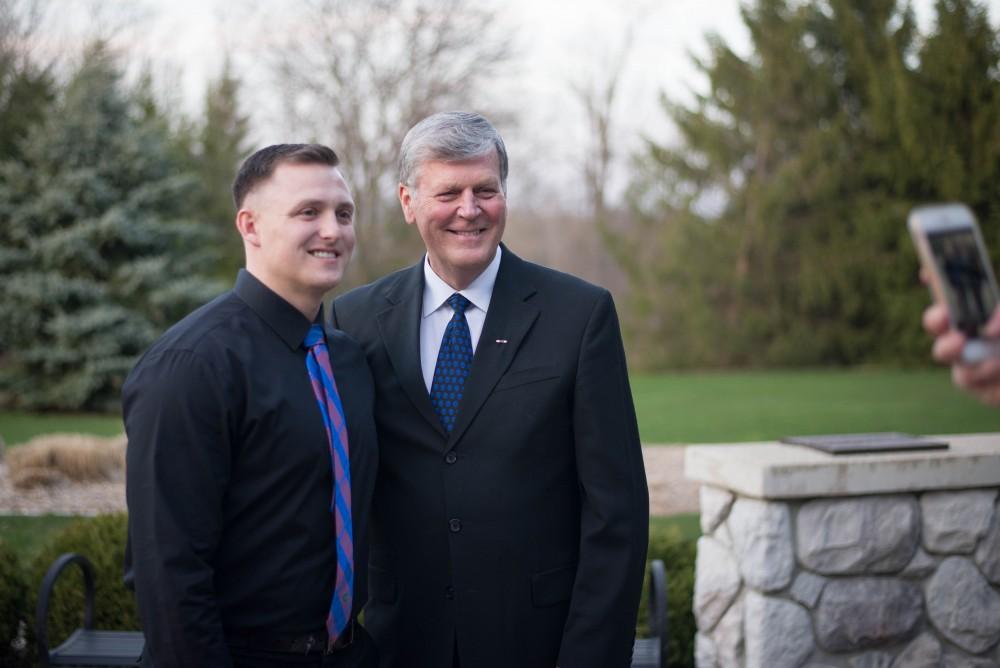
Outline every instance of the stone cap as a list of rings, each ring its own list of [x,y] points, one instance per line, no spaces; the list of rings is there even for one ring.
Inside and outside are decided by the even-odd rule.
[[[689,479],[752,497],[768,499],[822,497],[1000,486],[1000,433],[933,436],[948,441],[950,449],[888,453],[832,455],[809,447],[772,442],[687,446],[685,454],[685,475]]]

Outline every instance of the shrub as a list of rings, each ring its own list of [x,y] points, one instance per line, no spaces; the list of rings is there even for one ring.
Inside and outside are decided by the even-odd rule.
[[[30,664],[24,644],[25,640],[22,633],[27,629],[28,614],[28,586],[20,563],[15,552],[2,540],[0,540],[0,666],[11,668],[26,667]]]
[[[648,636],[648,608],[649,562],[658,558],[664,562],[667,575],[668,658],[667,665],[673,668],[694,666],[694,639],[696,628],[692,607],[695,569],[696,539],[685,537],[677,526],[660,527],[650,526],[646,573],[639,613],[638,627],[640,636]]]
[[[120,477],[124,474],[126,439],[124,435],[109,438],[80,434],[61,434],[57,433],[37,436],[18,448],[11,450],[7,458],[7,463],[12,484],[21,489],[56,483],[64,479],[80,482],[112,480]]]
[[[139,630],[140,626],[133,593],[125,588],[122,581],[124,553],[127,533],[127,514],[116,514],[81,519],[69,525],[46,545],[35,559],[30,570],[32,590],[31,601],[34,609],[42,580],[47,570],[60,555],[67,552],[76,552],[86,557],[94,566],[95,589],[94,628],[114,630]],[[50,646],[54,646],[64,641],[74,629],[82,626],[84,605],[83,577],[79,568],[72,564],[59,578],[50,599],[48,633]],[[35,650],[32,639],[31,652]]]

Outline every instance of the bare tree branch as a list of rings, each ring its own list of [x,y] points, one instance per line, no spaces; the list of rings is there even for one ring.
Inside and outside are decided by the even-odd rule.
[[[373,0],[364,4],[347,0],[310,0],[294,18],[296,29],[279,31],[290,37],[271,43],[271,68],[282,94],[283,114],[297,131],[334,147],[341,156],[358,205],[357,229],[359,241],[352,278],[368,281],[412,258],[419,241],[402,226],[395,199],[397,150],[406,131],[421,118],[441,109],[471,107],[509,58],[510,44],[493,13],[468,0]]]
[[[587,81],[570,82],[571,91],[585,113],[589,138],[588,154],[583,157],[582,164],[583,177],[591,205],[591,212],[598,227],[607,223],[607,187],[609,175],[615,158],[614,139],[615,109],[621,78],[631,50],[633,29],[630,24],[620,46],[610,60],[606,70],[592,74]]]

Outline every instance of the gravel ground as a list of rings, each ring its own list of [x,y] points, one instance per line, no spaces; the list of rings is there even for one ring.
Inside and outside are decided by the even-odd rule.
[[[643,448],[644,460],[650,499],[650,515],[670,515],[678,513],[699,512],[699,489],[698,484],[689,480],[684,477],[684,446],[654,446]]]
[[[0,463],[0,514],[32,515],[53,514],[86,515],[125,511],[124,483],[120,481],[82,484],[64,483],[47,488],[36,488],[28,490],[15,490],[9,482],[6,466]],[[684,447],[656,447],[645,447],[643,451],[650,496],[650,512],[654,515],[666,515],[684,512],[698,512],[698,486],[683,477]]]

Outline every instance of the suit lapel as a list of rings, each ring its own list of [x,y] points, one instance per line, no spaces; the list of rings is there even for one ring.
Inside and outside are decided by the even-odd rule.
[[[444,437],[445,432],[433,409],[423,378],[421,367],[419,338],[423,291],[423,259],[402,275],[399,280],[386,290],[385,297],[390,306],[377,314],[379,330],[399,382],[419,413]]]
[[[503,247],[500,266],[483,329],[479,339],[469,376],[466,381],[459,413],[448,442],[449,447],[453,446],[472,422],[500,378],[510,365],[529,330],[539,314],[538,308],[526,301],[536,292],[535,286],[528,283],[523,261]]]

